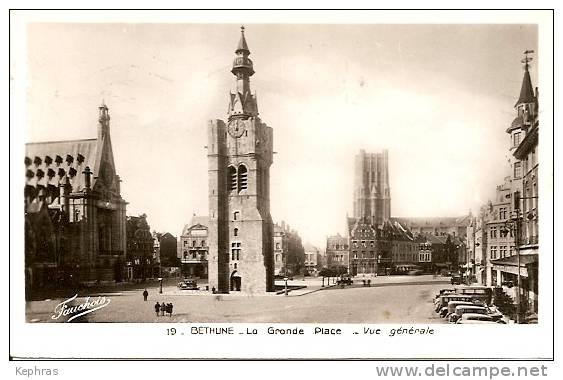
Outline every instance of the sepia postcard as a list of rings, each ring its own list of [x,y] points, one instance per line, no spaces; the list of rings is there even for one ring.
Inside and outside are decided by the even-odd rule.
[[[553,74],[553,27],[551,11],[434,11],[295,12],[23,11],[11,12],[10,173],[10,292],[11,356],[20,358],[269,359],[369,359],[402,358],[513,359],[554,357],[552,340],[539,342],[535,336],[553,337]],[[69,346],[54,336],[91,335],[93,346]],[[129,341],[128,349],[107,343],[110,338]],[[166,343],[156,348],[143,342],[155,339]]]

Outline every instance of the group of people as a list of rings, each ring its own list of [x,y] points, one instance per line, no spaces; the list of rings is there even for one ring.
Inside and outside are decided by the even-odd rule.
[[[162,302],[162,304],[156,302],[155,306],[154,306],[157,318],[159,315],[164,316],[166,312],[170,317],[172,316],[173,308],[173,304],[171,303],[166,303]]]

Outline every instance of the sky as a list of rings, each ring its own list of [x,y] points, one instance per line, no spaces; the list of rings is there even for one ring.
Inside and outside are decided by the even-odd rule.
[[[388,148],[392,216],[460,216],[476,210],[494,196],[495,188],[509,172],[509,136],[505,131],[515,116],[514,105],[518,97],[523,75],[522,52],[528,48],[535,51],[530,73],[535,86],[537,82],[537,28],[533,25],[446,25],[246,24],[246,37],[256,73],[251,79],[251,89],[257,93],[260,118],[274,129],[274,162],[271,168],[271,214],[276,223],[283,220],[298,231],[303,239],[324,249],[326,236],[345,232],[345,213],[352,214],[354,157],[360,148],[373,153]],[[226,119],[228,95],[235,82],[230,70],[240,32],[237,24],[102,24],[30,23],[27,30],[27,109],[26,142],[91,138],[96,136],[98,107],[103,100],[110,109],[112,145],[123,197],[128,203],[128,215],[147,214],[151,229],[179,235],[194,213],[207,216],[207,124],[210,119]]]

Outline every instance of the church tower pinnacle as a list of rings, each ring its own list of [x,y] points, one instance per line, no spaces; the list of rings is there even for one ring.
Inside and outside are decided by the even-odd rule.
[[[233,67],[231,71],[236,78],[235,90],[230,95],[228,114],[228,121],[236,118],[247,119],[258,114],[256,95],[251,93],[250,86],[250,78],[255,72],[253,68],[253,61],[249,58],[250,52],[244,33],[245,29],[242,25],[240,39],[235,52],[236,56],[233,62]]]

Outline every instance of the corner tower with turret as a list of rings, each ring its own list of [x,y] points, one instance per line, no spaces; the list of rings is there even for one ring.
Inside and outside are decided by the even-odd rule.
[[[210,120],[208,128],[209,216],[209,287],[220,293],[228,293],[232,291],[242,291],[248,293],[274,291],[273,228],[270,212],[270,169],[273,159],[273,130],[259,119],[256,95],[250,91],[250,77],[254,74],[253,63],[249,57],[250,53],[242,26],[240,39],[236,51],[231,72],[235,77],[235,88],[229,95],[227,121],[219,120]]]
[[[523,163],[513,155],[515,151],[524,139],[531,128],[538,115],[538,93],[537,86],[534,91],[531,79],[529,68],[532,58],[528,56],[534,52],[528,49],[524,53],[525,57],[521,60],[524,66],[524,72],[519,97],[514,107],[516,110],[517,115],[506,131],[510,136],[510,144],[509,151],[511,154],[511,166],[512,192],[518,191],[522,194],[522,180],[524,173]]]

